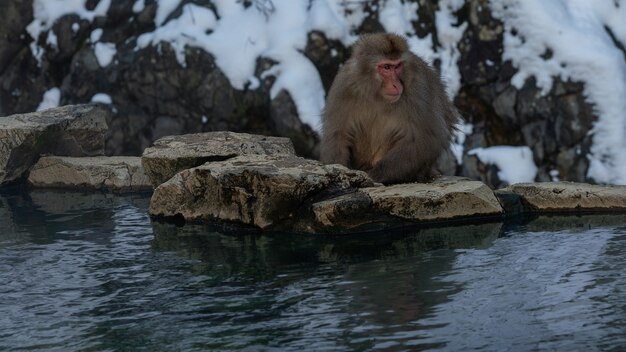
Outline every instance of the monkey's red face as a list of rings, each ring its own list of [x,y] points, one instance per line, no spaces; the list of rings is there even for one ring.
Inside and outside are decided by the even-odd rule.
[[[400,77],[404,67],[402,60],[383,60],[378,62],[376,67],[378,75],[382,81],[381,94],[386,101],[393,103],[399,100],[403,92],[403,83]]]

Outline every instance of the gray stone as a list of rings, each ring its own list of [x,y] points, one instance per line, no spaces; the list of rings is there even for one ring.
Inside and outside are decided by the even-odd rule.
[[[565,181],[586,180],[586,170],[588,169],[589,161],[587,158],[588,152],[583,151],[581,147],[577,146],[576,147],[562,150],[558,153],[556,161],[557,170],[559,171],[559,179]]]
[[[21,48],[23,41],[19,35],[29,23],[33,15],[33,7],[31,2],[19,0],[4,0],[0,2],[0,11],[3,15],[3,19],[0,23],[0,72],[4,72],[11,61],[15,59],[15,55]]]
[[[397,223],[402,222],[418,222],[442,220],[448,220],[462,217],[495,215],[503,213],[500,205],[490,189],[480,182],[454,177],[443,177],[431,183],[423,183],[401,184],[384,187],[363,188],[355,192],[320,201],[313,204],[312,209],[316,226],[320,228],[340,228],[344,229],[381,222]]]
[[[50,109],[34,113],[14,115],[0,118],[0,185],[20,179],[43,153],[65,156],[85,156],[102,155],[104,151],[104,141],[107,128],[106,121],[107,110],[91,105],[77,105]]]
[[[193,168],[182,171],[155,189],[150,206],[150,215],[160,217],[172,217],[181,216],[187,220],[225,220],[266,229],[294,218],[303,207],[306,200],[326,190],[344,190],[375,185],[365,172],[352,170],[339,165],[324,165],[319,162],[285,154],[280,156],[256,155],[246,155],[218,162],[212,162]]]
[[[430,184],[419,183],[401,184],[385,187],[365,188],[361,190],[372,199],[373,205],[379,212],[410,221],[426,221],[447,220],[465,217],[498,215],[503,213],[503,209],[491,189],[481,182],[455,177],[443,177]]]
[[[492,105],[496,113],[510,124],[514,124],[516,118],[515,107],[517,95],[517,91],[514,87],[509,87],[499,94],[493,102]]]
[[[498,177],[499,168],[494,164],[488,164],[484,163],[475,155],[464,154],[463,158],[462,175],[469,178],[469,179],[478,180],[486,184],[495,189],[506,185],[507,184]]]
[[[164,137],[156,141],[152,147],[145,149],[142,158],[142,164],[155,187],[168,180],[180,171],[201,165],[207,162],[227,160],[242,155],[295,155],[293,144],[288,138],[264,136],[230,132],[209,132],[203,133]]]
[[[422,183],[400,184],[383,187],[368,187],[332,198],[319,201],[312,204],[313,224],[311,228],[319,232],[340,232],[370,229],[387,226],[419,222],[427,222],[477,216],[490,216],[502,214],[503,210],[493,193],[487,186],[479,182],[457,177],[443,177],[431,183]]]
[[[507,216],[512,215],[516,215],[525,212],[525,209],[522,202],[522,197],[518,194],[508,191],[502,190],[498,190],[494,192],[504,211]]]
[[[310,228],[319,231],[344,231],[357,228],[377,222],[382,220],[383,216],[374,212],[372,205],[372,200],[365,192],[359,191],[343,194],[333,198],[323,200],[312,204],[311,210],[313,217],[313,224]]]
[[[28,182],[35,187],[96,189],[118,191],[131,191],[153,189],[148,178],[143,171],[140,157],[108,157],[104,156],[94,157],[68,157],[48,156],[40,158],[30,171]]]
[[[516,194],[520,196],[524,206],[524,210],[528,212],[560,212],[593,211],[599,210],[606,211],[626,210],[626,186],[606,186],[567,182],[547,182],[543,183],[523,183],[512,185],[497,192],[508,192]]]

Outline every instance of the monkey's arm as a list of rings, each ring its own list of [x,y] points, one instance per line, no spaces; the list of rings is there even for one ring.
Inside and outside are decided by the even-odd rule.
[[[335,132],[327,136],[325,135],[322,140],[320,152],[320,158],[323,163],[328,164],[340,164],[349,167],[350,159],[350,144],[348,143],[348,139],[339,132]]]
[[[437,157],[431,153],[427,152],[428,148],[420,148],[414,143],[399,143],[393,148],[377,163],[368,172],[371,178],[377,182],[388,184],[419,181],[420,182],[426,181],[433,176],[433,165]]]

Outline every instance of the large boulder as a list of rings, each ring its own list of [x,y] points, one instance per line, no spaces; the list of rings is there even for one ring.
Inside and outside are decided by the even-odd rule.
[[[152,184],[155,187],[168,180],[177,173],[183,170],[198,166],[210,161],[223,161],[242,155],[295,155],[293,145],[288,138],[253,135],[244,133],[224,132],[208,132],[206,133],[198,133],[179,136],[167,136],[156,141],[153,146],[144,150],[141,161]]]
[[[400,184],[384,187],[372,187],[364,188],[350,194],[346,194],[316,202],[312,207],[315,225],[319,228],[326,229],[335,229],[358,228],[366,225],[370,226],[376,223],[421,222],[429,222],[461,218],[495,216],[503,214],[503,210],[493,192],[483,183],[462,178],[454,177],[443,177],[431,183],[418,183]]]
[[[181,216],[186,220],[224,220],[253,226],[264,229],[276,226],[285,221],[301,219],[306,208],[306,201],[326,191],[342,191],[375,185],[365,172],[352,170],[339,165],[324,165],[320,162],[289,155],[272,156],[264,155],[246,155],[222,161],[209,162],[197,167],[182,171],[155,189],[150,206],[150,214],[159,217],[176,217]]]
[[[151,190],[152,187],[148,178],[143,171],[140,157],[108,157],[104,156],[92,157],[68,157],[46,156],[40,158],[29,173],[28,182],[35,187],[55,188],[55,187],[79,189],[93,189],[119,191]]]
[[[242,155],[295,155],[294,146],[288,138],[274,137],[228,132],[210,132],[203,133],[164,137],[156,141],[152,147],[145,149],[142,158],[142,162],[146,172],[155,187],[168,180],[177,173],[183,170],[199,166],[207,162],[221,161],[226,160]]]
[[[426,184],[422,183],[402,184],[381,188],[367,188],[362,190],[373,199],[373,205],[379,210],[407,220],[430,221],[472,216],[485,216],[502,214],[503,210],[493,192],[483,183],[460,178],[449,177],[439,179],[432,183]]]
[[[526,212],[569,212],[592,211],[626,211],[626,186],[605,186],[566,182],[544,182],[542,183],[521,183],[496,191],[497,196],[506,203],[507,213]]]
[[[104,144],[107,127],[106,118],[108,111],[100,107],[91,105],[77,105],[60,107],[32,113],[14,115],[0,118],[0,185],[22,178],[35,163],[41,154],[51,154],[63,156],[87,156],[102,155],[104,151]]]

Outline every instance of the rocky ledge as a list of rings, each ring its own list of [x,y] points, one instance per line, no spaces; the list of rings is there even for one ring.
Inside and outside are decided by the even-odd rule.
[[[153,190],[149,179],[145,174],[139,157],[108,157],[104,156],[88,157],[73,157],[43,156],[31,169],[27,180],[33,187],[52,188],[71,188],[125,191]]]
[[[494,192],[482,182],[459,177],[442,177],[430,183],[415,183],[386,186],[373,182],[366,173],[297,156],[290,139],[228,132],[216,132],[164,137],[145,150],[142,157],[103,157],[103,137],[106,132],[105,112],[94,105],[62,107],[35,113],[0,118],[0,186],[25,180],[34,187],[131,191],[154,188],[150,206],[150,215],[156,219],[192,221],[223,221],[265,229],[312,233],[340,233],[374,229],[398,224],[443,222],[456,220],[475,221],[522,213],[614,211],[626,212],[626,186],[605,186],[563,182],[516,184]]]
[[[76,105],[50,109],[39,112],[0,117],[0,185],[15,181],[24,177],[42,154],[50,154],[64,156],[87,156],[102,155],[104,151],[105,135],[107,130],[106,117],[108,110],[92,105]]]
[[[102,190],[120,192],[146,190],[152,190],[150,180],[144,173],[140,157],[104,157],[105,136],[108,129],[106,121],[109,111],[97,105],[75,105],[44,110],[39,112],[0,117],[0,186],[19,183],[25,180],[33,187]]]
[[[349,169],[339,165],[324,165],[317,161],[299,157],[295,155],[288,139],[223,132],[167,137],[144,151],[143,164],[155,188],[150,207],[150,213],[154,218],[191,221],[226,221],[266,229],[313,233],[332,233],[351,232],[401,224],[494,218],[526,212],[626,211],[626,186],[602,186],[563,182],[538,183],[514,185],[494,192],[481,182],[459,177],[442,177],[431,183],[415,183],[386,186],[373,182],[366,173]]]

